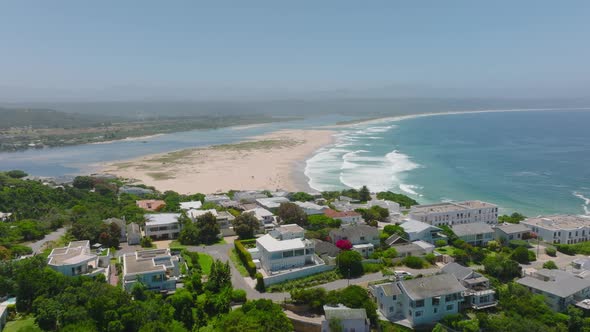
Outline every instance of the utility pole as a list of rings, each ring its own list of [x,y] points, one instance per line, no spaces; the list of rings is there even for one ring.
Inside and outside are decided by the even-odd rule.
[[[348,268],[348,286],[350,286],[350,268]]]

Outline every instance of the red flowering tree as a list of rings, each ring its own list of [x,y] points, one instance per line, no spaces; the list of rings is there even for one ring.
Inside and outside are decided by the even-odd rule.
[[[336,242],[336,245],[339,249],[344,250],[350,250],[352,247],[352,243],[348,240],[341,239]]]

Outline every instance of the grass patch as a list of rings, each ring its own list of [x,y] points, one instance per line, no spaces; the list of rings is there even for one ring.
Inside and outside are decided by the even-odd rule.
[[[242,277],[249,277],[249,273],[248,272],[242,263],[242,262],[239,258],[235,250],[236,249],[231,249],[229,253],[229,256],[232,262]]]
[[[194,149],[188,149],[184,150],[176,151],[159,156],[146,160],[147,162],[160,163],[172,163],[189,156],[193,153]]]
[[[213,257],[207,254],[202,253],[198,253],[198,257],[199,257],[198,261],[203,273],[208,275],[210,273],[212,264],[213,264]]]
[[[291,147],[300,144],[300,142],[295,140],[289,139],[269,139],[267,140],[251,141],[238,143],[234,144],[226,144],[218,145],[211,147],[211,149],[218,150],[228,150],[237,151],[248,150],[267,149],[278,148]]]
[[[182,245],[178,240],[174,240],[170,242],[169,247],[170,248],[186,249],[187,247],[186,245]]]
[[[38,331],[41,332],[42,330],[36,325],[34,317],[30,316],[25,317],[25,318],[13,321],[8,322],[3,330],[3,332],[17,332],[22,329],[24,329],[29,332],[34,332]]]
[[[266,288],[266,292],[280,292],[289,291],[296,288],[304,288],[311,287],[326,283],[337,280],[342,279],[342,275],[336,270],[331,270],[333,271],[328,271],[298,279],[288,281],[272,285]]]
[[[157,180],[161,180],[174,179],[175,177],[169,173],[165,172],[147,172],[146,175],[150,176],[152,179]]]
[[[449,245],[443,247],[437,248],[434,250],[442,254],[446,254],[452,256],[454,256],[455,252],[455,248]]]

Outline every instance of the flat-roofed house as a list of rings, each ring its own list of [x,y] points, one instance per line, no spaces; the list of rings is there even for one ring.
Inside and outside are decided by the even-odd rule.
[[[310,202],[302,202],[296,201],[298,202],[293,202],[297,205],[302,208],[306,215],[321,215],[325,213],[323,212],[329,208],[327,206],[323,206]]]
[[[290,202],[289,198],[283,197],[270,197],[268,198],[262,198],[256,199],[256,203],[261,207],[265,208],[266,209],[275,209],[279,208],[281,204]]]
[[[277,271],[302,267],[306,265],[315,263],[313,257],[315,253],[314,249],[315,245],[313,241],[308,240],[303,237],[304,229],[295,224],[289,224],[278,227],[261,237],[257,238],[256,244],[262,268],[269,274]]]
[[[187,202],[180,202],[180,209],[187,211],[191,209],[200,209],[202,206],[202,202],[200,201],[189,201]]]
[[[150,250],[143,250],[127,254],[122,257],[123,263],[123,287],[128,292],[132,290],[134,285],[139,282],[146,286],[149,290],[168,291],[175,290],[177,281],[180,274],[180,257],[171,255],[170,249],[152,249]]]
[[[228,195],[222,194],[217,194],[213,195],[206,195],[203,202],[208,203],[220,204],[223,202],[231,201],[231,200]]]
[[[339,331],[356,332],[370,332],[370,322],[367,316],[365,308],[352,309],[340,304],[336,306],[323,305],[324,315],[324,320],[322,321],[321,330],[323,332],[328,332],[333,331],[333,324],[337,324],[339,327]]]
[[[90,247],[90,243],[87,239],[83,241],[74,241],[69,243],[67,247],[53,249],[48,257],[48,266],[53,269],[67,276],[73,276],[88,275],[93,276],[101,273],[105,274],[107,270],[109,260],[109,256],[99,256],[91,251]],[[100,257],[104,257],[104,259],[100,259]]]
[[[157,200],[152,199],[148,200],[140,200],[136,201],[136,205],[141,208],[148,211],[157,211],[164,207],[166,205],[165,201],[161,200]]]
[[[180,214],[176,213],[163,213],[161,214],[147,214],[144,216],[147,220],[145,224],[145,235],[155,240],[163,240],[174,239],[178,238],[178,236],[182,227],[179,221]]]
[[[494,231],[489,224],[481,223],[469,223],[465,224],[457,224],[452,226],[452,230],[458,238],[474,246],[484,246],[490,241],[494,240]]]
[[[393,321],[403,320],[407,320],[411,326],[418,326],[433,325],[447,315],[458,313],[462,302],[464,301],[463,294],[466,289],[453,275],[445,274],[431,276],[376,285],[370,287],[370,290],[377,302],[378,310],[387,318]]]
[[[552,215],[548,216],[543,216],[532,218],[527,218],[519,223],[525,226],[535,233],[545,241],[548,242],[564,244],[571,244],[590,240],[590,217],[586,216],[568,215]]]
[[[414,219],[423,222],[436,226],[446,225],[451,226],[458,224],[477,223],[497,224],[498,220],[498,206],[494,204],[473,200],[474,201],[450,202],[426,205],[416,205],[411,207],[408,218]]]

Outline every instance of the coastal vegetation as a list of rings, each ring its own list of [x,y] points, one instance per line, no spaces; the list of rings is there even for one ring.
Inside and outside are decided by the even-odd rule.
[[[515,212],[510,215],[502,215],[498,216],[498,221],[502,223],[510,223],[517,224],[521,221],[527,218],[523,215],[517,212]]]

